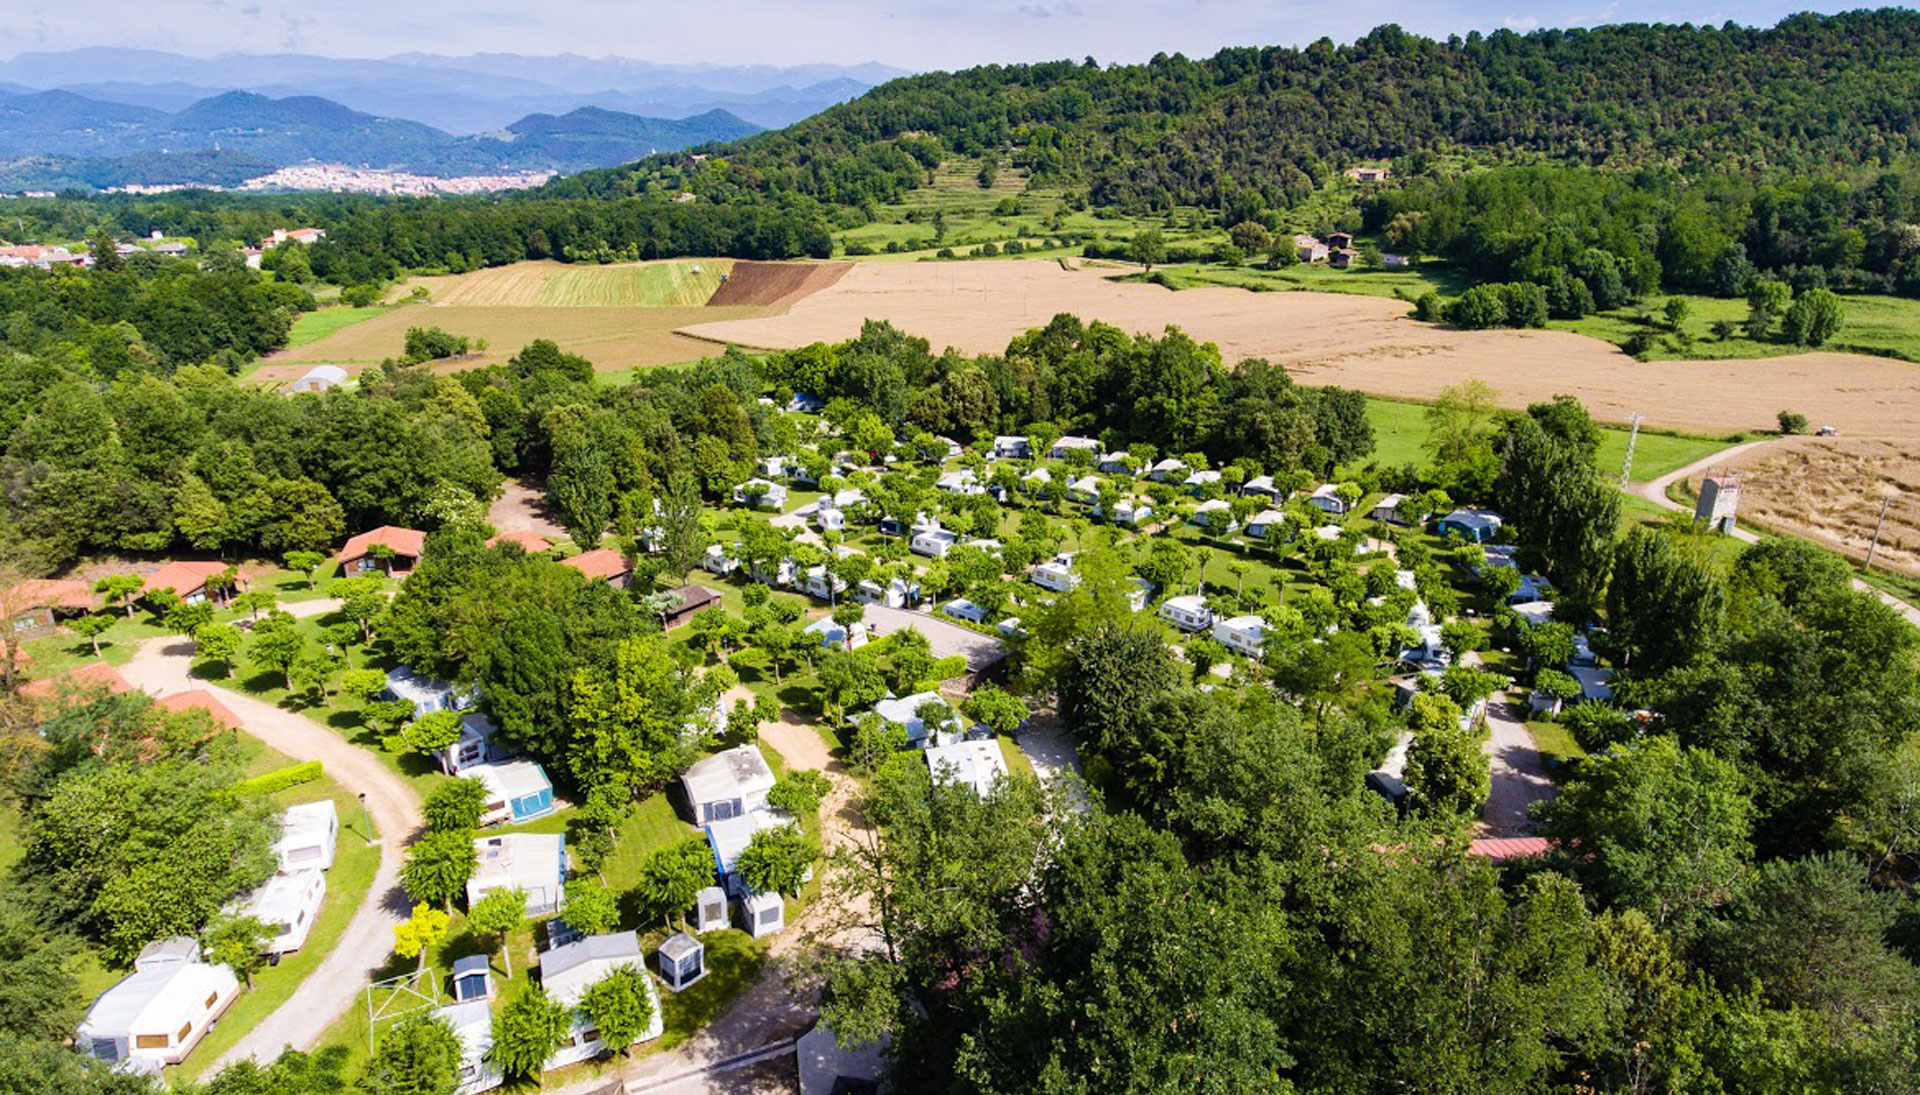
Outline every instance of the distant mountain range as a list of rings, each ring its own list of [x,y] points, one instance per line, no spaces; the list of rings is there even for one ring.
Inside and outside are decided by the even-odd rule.
[[[682,119],[721,109],[764,128],[783,127],[904,73],[880,64],[773,66],[666,65],[615,57],[408,54],[382,59],[339,59],[300,54],[224,54],[206,59],[150,50],[101,47],[61,52],[29,52],[0,63],[0,91],[66,90],[97,100],[175,113],[230,89],[252,91],[274,98],[315,96],[379,117],[410,119],[460,136],[496,131],[531,113],[565,114],[583,105],[662,119]]]
[[[231,185],[285,165],[325,162],[438,176],[548,170],[565,173],[629,162],[645,155],[752,135],[763,128],[718,109],[686,118],[650,118],[586,105],[559,115],[535,112],[493,132],[459,137],[419,122],[365,113],[317,95],[274,98],[252,92],[224,91],[172,111],[52,90],[0,93],[0,188],[22,188],[181,183]]]

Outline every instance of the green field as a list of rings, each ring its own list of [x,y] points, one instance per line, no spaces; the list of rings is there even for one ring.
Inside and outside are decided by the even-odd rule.
[[[1749,313],[1745,301],[1681,294],[1691,310],[1680,331],[1692,339],[1691,345],[1671,334],[1659,314],[1668,296],[1653,297],[1640,305],[1591,315],[1577,321],[1550,321],[1549,328],[1576,332],[1620,345],[1637,332],[1651,330],[1660,337],[1649,357],[1653,360],[1710,360],[1767,357],[1807,352],[1808,348],[1777,341],[1754,341],[1738,333],[1722,341],[1711,333],[1715,322],[1743,323]],[[1839,335],[1822,350],[1860,352],[1920,362],[1920,301],[1891,296],[1850,294],[1842,295],[1845,319]]]
[[[1369,417],[1375,430],[1376,448],[1367,460],[1387,467],[1408,464],[1425,467],[1429,456],[1423,446],[1428,433],[1425,418],[1426,404],[1372,398],[1368,399]],[[1735,439],[1699,437],[1642,430],[1636,443],[1632,480],[1639,483],[1656,479],[1735,443]],[[1614,426],[1602,429],[1602,441],[1597,460],[1600,469],[1610,475],[1616,474],[1624,461],[1629,431]]]
[[[537,261],[520,262],[460,274],[417,277],[400,286],[395,292],[410,293],[424,290],[430,302],[439,306],[541,308],[687,308],[704,306],[733,264],[732,259],[682,259],[600,265]]]
[[[354,307],[334,306],[303,313],[297,317],[289,333],[287,347],[294,348],[309,345],[350,326],[380,316],[391,309],[384,306]]]
[[[1325,264],[1295,265],[1270,270],[1262,263],[1237,266],[1181,264],[1157,268],[1153,273],[1178,288],[1220,286],[1241,288],[1257,291],[1306,291],[1339,292],[1413,300],[1429,291],[1451,294],[1460,292],[1466,285],[1442,266],[1428,264],[1409,270],[1368,269],[1339,270]]]

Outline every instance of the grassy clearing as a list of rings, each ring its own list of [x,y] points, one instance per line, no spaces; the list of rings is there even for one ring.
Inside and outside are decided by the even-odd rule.
[[[1431,290],[1453,295],[1463,290],[1466,284],[1442,267],[1429,265],[1407,270],[1371,269],[1339,270],[1325,264],[1293,265],[1272,270],[1260,265],[1179,264],[1155,269],[1155,274],[1165,278],[1177,288],[1232,287],[1256,291],[1303,291],[1338,292],[1412,300]]]
[[[390,308],[379,306],[355,307],[335,306],[304,313],[297,317],[289,333],[287,344],[289,348],[303,347],[319,341],[344,329],[385,314]]]
[[[1425,418],[1427,404],[1368,398],[1368,412],[1375,431],[1375,451],[1366,460],[1385,466],[1410,464],[1424,468],[1430,460],[1424,444],[1429,432]],[[1636,443],[1632,482],[1645,482],[1656,479],[1738,442],[1742,437],[1714,438],[1642,430]],[[1597,462],[1603,472],[1615,475],[1624,462],[1629,430],[1604,426]]]
[[[1673,337],[1659,313],[1668,297],[1652,298],[1642,304],[1593,315],[1574,321],[1552,321],[1548,327],[1580,333],[1620,345],[1637,332],[1652,331],[1661,337],[1649,357],[1653,360],[1710,360],[1760,358],[1807,352],[1806,348],[1782,342],[1751,340],[1738,333],[1727,339],[1716,338],[1711,330],[1718,321],[1740,326],[1749,314],[1745,301],[1686,294],[1676,295],[1689,303],[1689,316],[1680,331],[1692,339],[1690,344]],[[1920,301],[1889,296],[1848,294],[1841,296],[1846,319],[1838,337],[1823,350],[1860,352],[1920,362]]]
[[[1550,772],[1558,773],[1567,762],[1587,757],[1586,752],[1580,746],[1566,727],[1559,722],[1536,718],[1528,721],[1526,725]]]

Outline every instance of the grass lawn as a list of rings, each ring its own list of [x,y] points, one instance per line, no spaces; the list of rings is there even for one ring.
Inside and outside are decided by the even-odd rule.
[[[1655,297],[1637,306],[1590,315],[1579,320],[1549,322],[1551,328],[1576,332],[1620,345],[1637,332],[1651,330],[1661,337],[1649,357],[1654,360],[1682,360],[1768,357],[1804,352],[1808,348],[1777,341],[1754,341],[1738,333],[1723,341],[1712,336],[1712,324],[1723,321],[1742,325],[1749,312],[1745,301],[1679,294],[1691,307],[1681,330],[1693,339],[1690,346],[1673,337],[1658,314],[1668,297]],[[1839,335],[1824,349],[1862,352],[1920,362],[1920,301],[1883,295],[1843,294],[1844,322]]]
[[[1375,451],[1365,459],[1383,466],[1413,465],[1424,468],[1429,462],[1429,455],[1423,446],[1429,431],[1425,419],[1427,404],[1375,398],[1368,398],[1368,413],[1375,432]],[[1739,438],[1711,438],[1641,430],[1636,444],[1632,480],[1638,482],[1651,481],[1738,442]],[[1610,426],[1604,427],[1597,462],[1603,473],[1615,476],[1625,459],[1629,430]]]
[[[1549,771],[1558,774],[1567,762],[1587,756],[1567,728],[1559,722],[1538,718],[1528,720],[1526,725],[1546,763]]]
[[[338,306],[327,307],[304,313],[297,317],[288,335],[287,346],[291,349],[309,345],[346,328],[389,312],[391,307],[377,305],[360,307]]]
[[[1339,270],[1324,264],[1297,264],[1270,270],[1262,263],[1258,265],[1180,264],[1156,268],[1155,273],[1163,276],[1177,288],[1216,286],[1236,287],[1256,291],[1305,291],[1338,292],[1413,300],[1432,290],[1451,296],[1464,290],[1467,283],[1443,267],[1430,265],[1412,269],[1357,269]]]
[[[1035,773],[1031,762],[1020,749],[1015,738],[1000,734],[996,739],[1010,776],[1017,778],[1033,778]]]

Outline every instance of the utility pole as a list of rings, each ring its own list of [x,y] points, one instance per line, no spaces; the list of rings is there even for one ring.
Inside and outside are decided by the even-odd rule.
[[[1894,496],[1894,491],[1890,489],[1883,489],[1883,502],[1878,515],[1875,528],[1863,569],[1870,570],[1884,523],[1884,518],[1888,508]]]
[[[1630,433],[1620,479],[1620,488],[1623,492],[1628,489],[1638,433],[1643,416],[1637,412],[1630,416]]]

